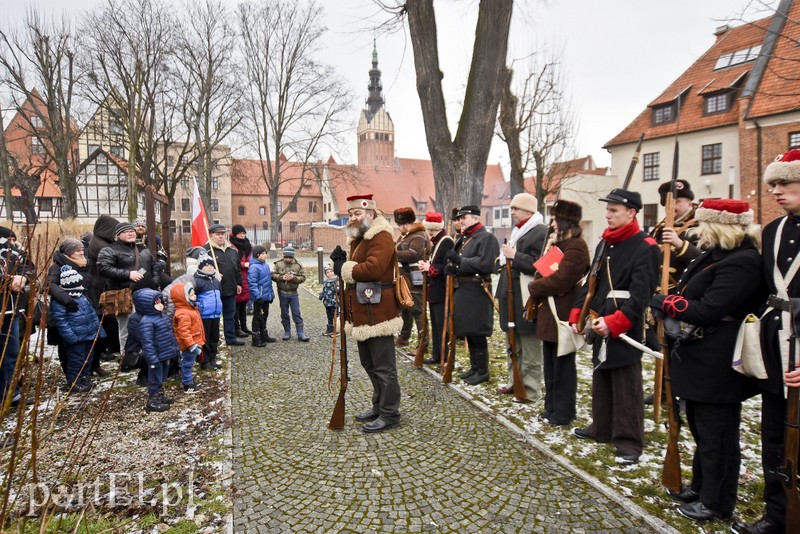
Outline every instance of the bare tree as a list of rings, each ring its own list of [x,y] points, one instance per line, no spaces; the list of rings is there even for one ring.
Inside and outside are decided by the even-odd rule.
[[[169,74],[168,65],[170,54],[174,52],[174,39],[177,33],[171,6],[161,0],[107,0],[100,8],[88,14],[83,23],[84,46],[89,55],[87,68],[92,86],[87,94],[98,105],[109,105],[108,112],[123,132],[122,139],[127,143],[128,177],[128,215],[131,220],[137,216],[137,175],[141,176],[147,185],[152,185],[153,163],[158,149],[156,136],[158,103],[163,102]]]
[[[443,73],[439,64],[436,20],[432,0],[408,0],[403,4],[392,7],[386,2],[378,0],[379,4],[407,19],[414,55],[418,92],[423,113],[427,143],[434,170],[437,208],[448,215],[452,206],[481,203],[486,164],[494,130],[503,83],[513,0],[480,0],[472,58],[461,112],[455,137],[450,134],[442,85]]]
[[[0,30],[0,66],[3,70],[2,79],[12,91],[14,108],[22,118],[25,132],[37,141],[37,147],[42,153],[26,165],[21,161],[16,162],[18,178],[23,174],[38,177],[44,168],[54,167],[62,194],[62,217],[67,218],[77,217],[77,187],[76,176],[78,165],[77,145],[78,131],[73,124],[73,100],[76,84],[76,46],[69,21],[64,19],[49,24],[36,10],[30,10],[26,15],[22,33],[16,37]],[[33,222],[36,217],[33,200],[38,184],[32,185],[32,179],[26,181],[26,191],[22,191],[28,205],[24,211],[28,222]],[[4,183],[8,218],[13,218],[10,188]],[[0,155],[8,163],[9,153]]]
[[[573,145],[577,126],[565,89],[566,85],[559,70],[560,60],[555,54],[542,59],[532,56],[518,84],[513,82],[514,71],[509,67],[506,71],[498,123],[499,129],[498,136],[507,144],[511,168],[510,186],[512,195],[525,191],[524,179],[527,174],[532,174],[534,191],[540,206],[544,205],[545,197],[556,192],[560,185],[557,163],[571,158],[574,153]]]
[[[332,68],[316,61],[314,57],[319,49],[324,31],[321,8],[314,3],[302,4],[273,0],[258,3],[240,4],[238,18],[247,84],[245,124],[254,138],[254,149],[262,163],[260,173],[270,196],[270,227],[276,229],[279,221],[295,205],[307,181],[315,176],[312,168],[321,157],[322,149],[331,147],[345,129],[351,98],[342,80]],[[288,192],[293,196],[281,210],[277,210],[279,192],[284,195]]]

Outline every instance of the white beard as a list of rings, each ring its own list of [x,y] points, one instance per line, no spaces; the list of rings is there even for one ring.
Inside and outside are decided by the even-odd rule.
[[[354,239],[358,239],[362,238],[369,229],[371,225],[371,219],[365,219],[360,225],[356,226],[352,226],[348,225],[346,229],[348,237]]]

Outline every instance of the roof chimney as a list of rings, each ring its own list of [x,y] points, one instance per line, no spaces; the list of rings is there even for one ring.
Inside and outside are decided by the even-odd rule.
[[[730,26],[726,24],[716,28],[714,35],[718,37],[722,36],[730,30]]]

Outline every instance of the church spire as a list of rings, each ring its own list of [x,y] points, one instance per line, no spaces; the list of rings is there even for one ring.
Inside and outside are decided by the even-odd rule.
[[[381,72],[378,68],[378,56],[375,39],[373,39],[372,68],[369,72],[370,79],[370,83],[368,88],[369,92],[367,103],[368,113],[373,116],[382,106],[383,108],[384,101],[382,94]]]

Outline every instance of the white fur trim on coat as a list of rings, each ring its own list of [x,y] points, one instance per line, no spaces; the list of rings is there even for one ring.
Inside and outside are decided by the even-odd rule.
[[[705,222],[727,224],[738,224],[743,226],[747,226],[753,223],[754,217],[754,213],[752,209],[746,212],[738,214],[724,211],[703,208],[701,205],[695,212],[695,219],[699,222]]]
[[[346,283],[352,284],[356,282],[353,277],[353,269],[358,263],[354,261],[346,261],[342,266],[341,272],[342,280]]]
[[[774,186],[776,182],[780,181],[787,182],[800,182],[800,161],[783,162],[779,161],[774,161],[767,166],[764,175],[764,182],[770,186]]]
[[[386,336],[393,336],[402,329],[403,322],[402,317],[398,317],[373,325],[353,326],[351,322],[346,322],[345,327],[345,333],[355,341],[363,341],[374,338]]]

